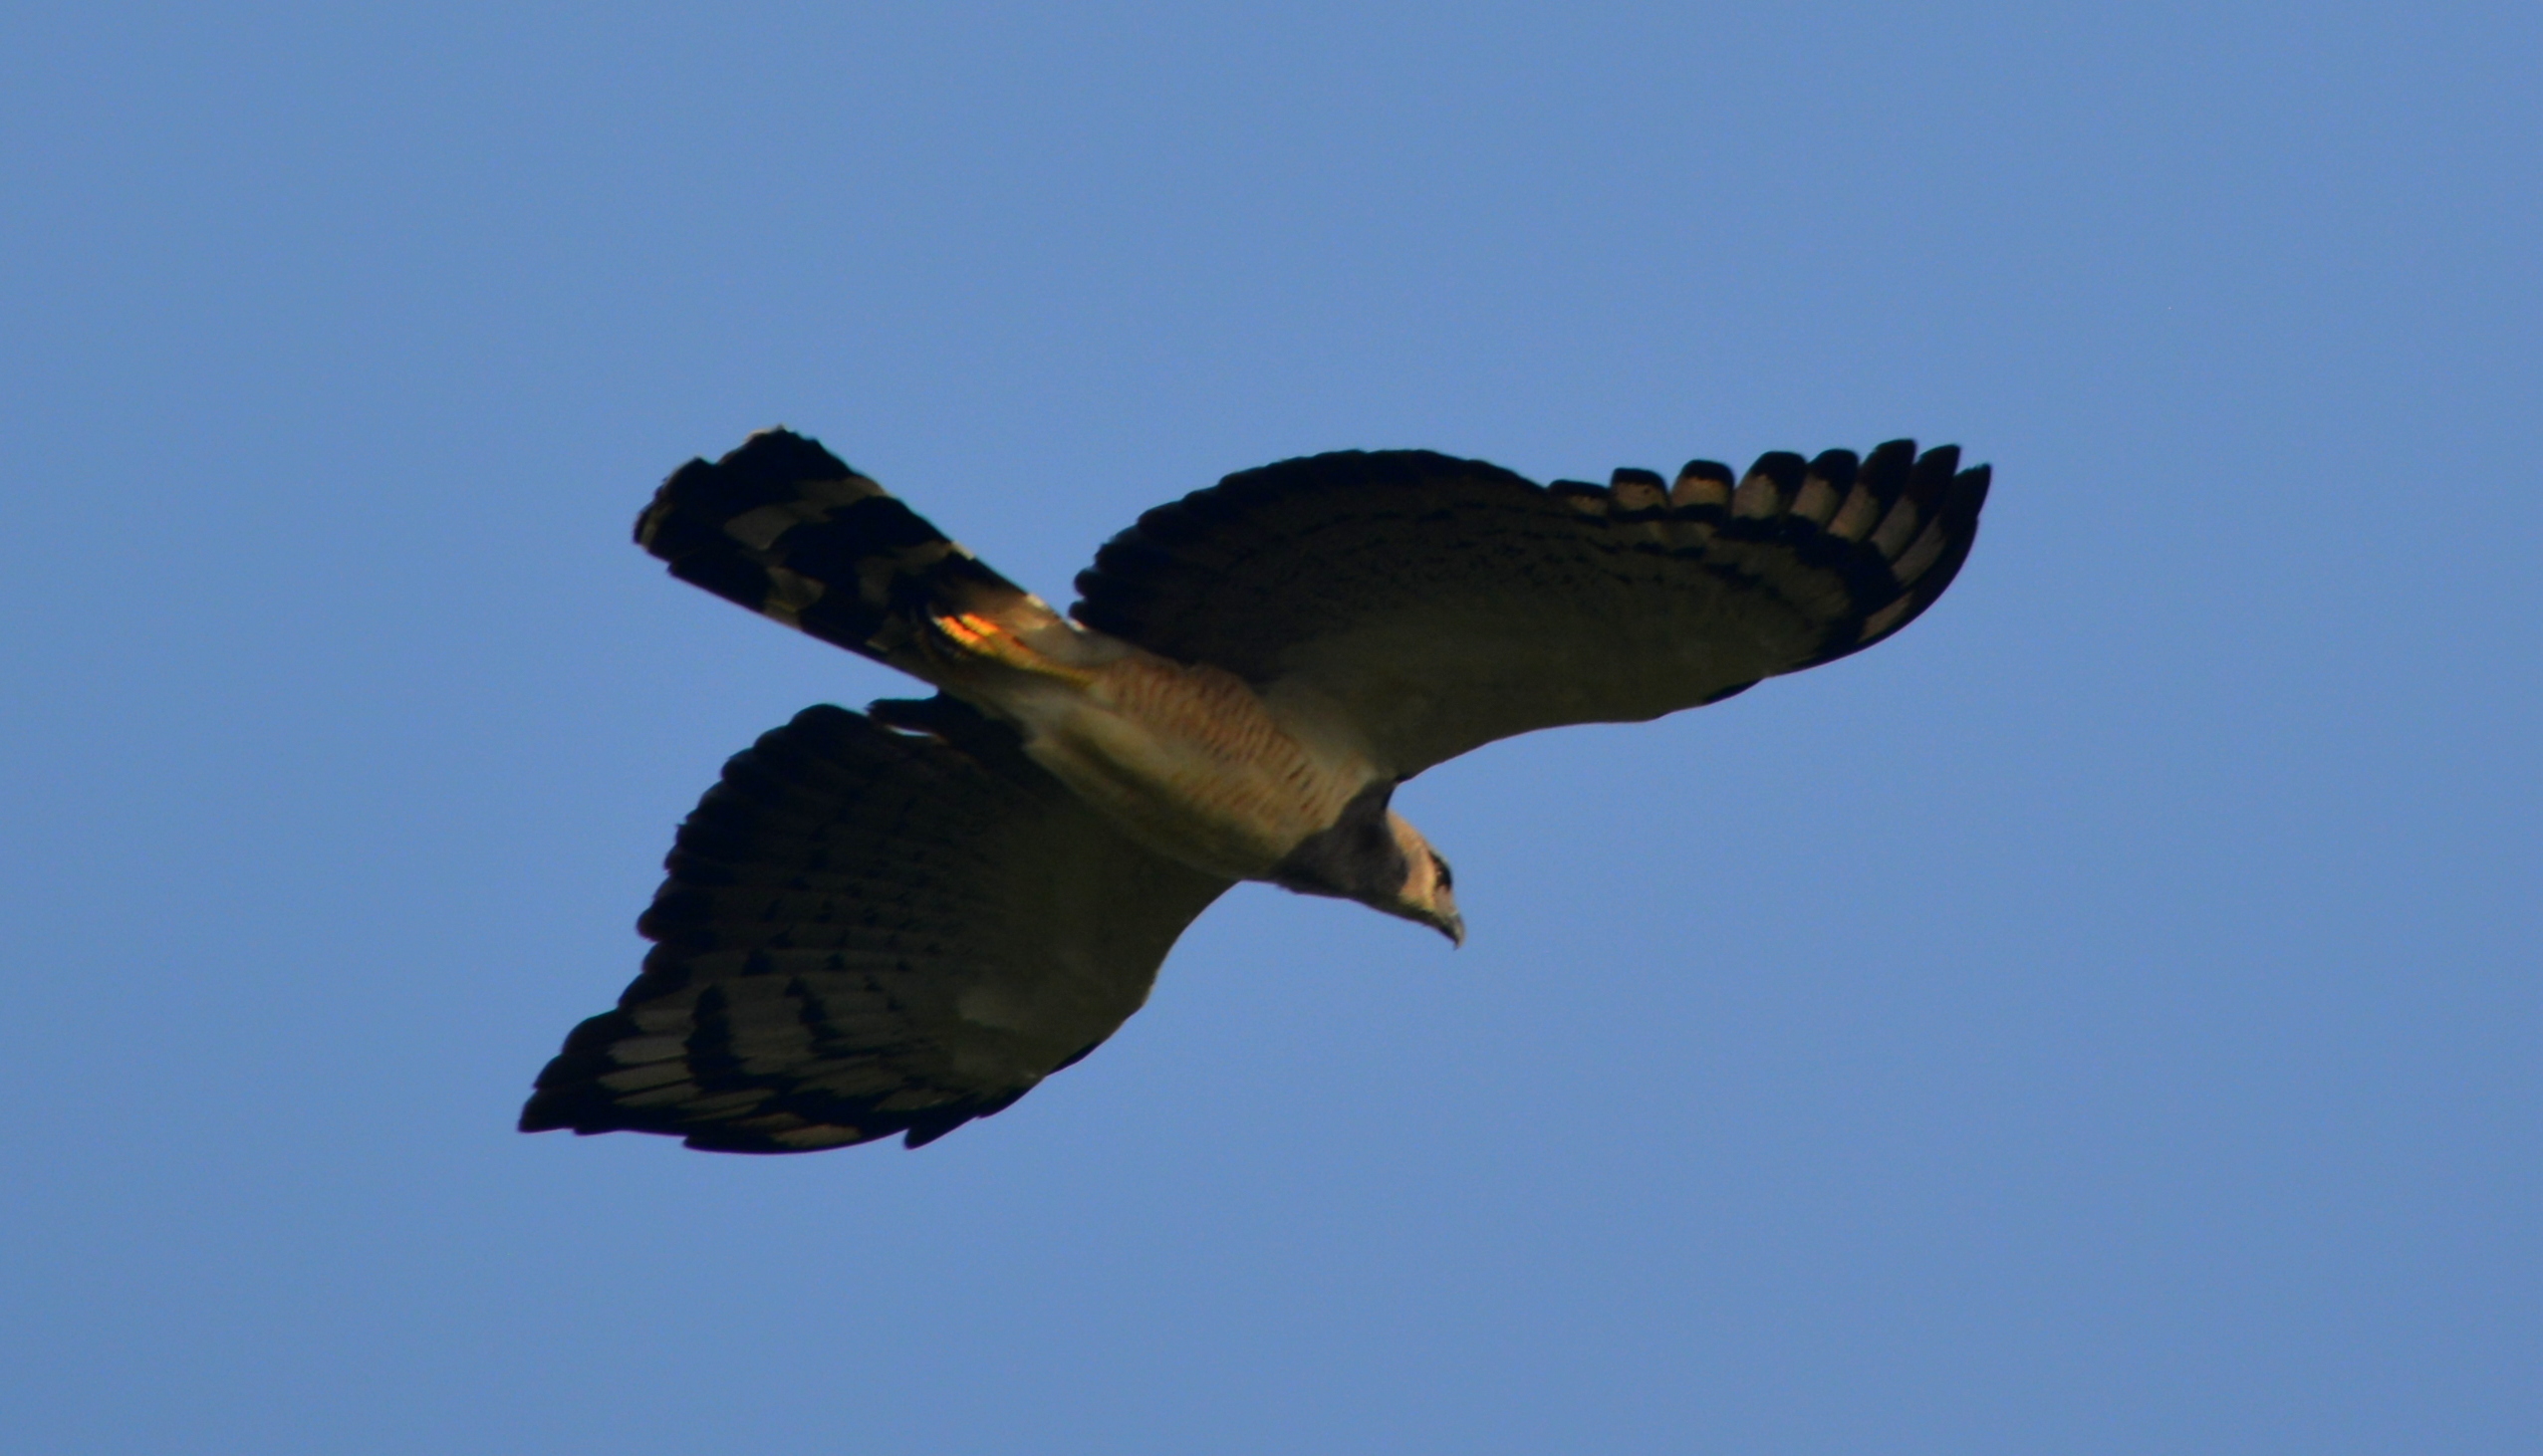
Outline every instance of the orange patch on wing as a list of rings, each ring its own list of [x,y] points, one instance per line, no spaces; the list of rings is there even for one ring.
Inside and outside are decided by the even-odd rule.
[[[958,612],[929,617],[938,632],[966,652],[1007,667],[1084,685],[1093,681],[1095,674],[1079,668],[1067,666],[1034,649],[1003,624],[977,612]]]

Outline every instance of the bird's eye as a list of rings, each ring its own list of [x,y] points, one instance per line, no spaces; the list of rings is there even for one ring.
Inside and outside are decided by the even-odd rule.
[[[1432,857],[1438,887],[1444,890],[1453,889],[1453,877],[1450,869],[1445,860],[1434,853]]]

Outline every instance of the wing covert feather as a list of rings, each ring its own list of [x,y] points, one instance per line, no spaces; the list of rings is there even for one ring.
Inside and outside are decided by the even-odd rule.
[[[1564,481],[1546,488],[1493,465],[1417,451],[1342,452],[1267,465],[1151,511],[1106,546],[1079,582],[1078,619],[1164,655],[1229,668],[1272,695],[1302,688],[1342,708],[1391,770],[1403,776],[1503,736],[1574,722],[1640,720],[1720,699],[1761,679],[1842,657],[1898,630],[1939,596],[1967,554],[1987,489],[1987,467],[1959,471],[1954,446],[1916,454],[1903,439],[1859,459],[1850,452],[1766,455],[1738,482],[1719,464],[1691,461],[1670,487],[1650,471],[1619,471],[1611,487]]]
[[[662,886],[637,926],[655,945],[616,1010],[583,1022],[542,1075],[522,1117],[523,1129],[639,1130],[683,1136],[691,1147],[752,1152],[808,1151],[903,1133],[912,1147],[1005,1106],[1104,1040],[1144,1002],[1157,968],[1181,930],[1229,884],[1156,855],[1123,837],[1018,751],[1012,734],[952,699],[874,705],[875,717],[817,705],[735,757],[678,832]]]

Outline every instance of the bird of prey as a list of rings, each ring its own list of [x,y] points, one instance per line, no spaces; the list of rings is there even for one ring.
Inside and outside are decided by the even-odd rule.
[[[696,1149],[805,1152],[901,1134],[912,1148],[1003,1107],[1092,1051],[1139,1009],[1181,930],[1239,879],[1354,900],[1464,939],[1447,861],[1389,803],[1409,776],[1491,741],[1556,724],[1648,720],[1860,650],[1911,621],[1945,590],[1971,547],[1990,475],[1950,447],[1765,454],[1742,476],[1700,459],[1668,481],[1646,469],[1542,487],[1498,466],[1421,451],[1336,452],[1248,470],[1147,514],[1100,550],[1067,616],[991,569],[815,441],[778,428],[672,473],[636,522],[636,540],[680,579],[937,687],[933,698],[810,708],[734,758],[678,831],[663,883],[636,928],[654,944],[616,1009],[582,1022],[537,1080],[521,1128],[670,1133]]]

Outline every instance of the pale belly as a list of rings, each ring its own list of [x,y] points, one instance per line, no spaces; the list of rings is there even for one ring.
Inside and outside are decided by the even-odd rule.
[[[1024,728],[1026,753],[1142,844],[1181,862],[1232,878],[1265,878],[1306,837],[1330,826],[1372,777],[1372,768],[1352,754],[1330,763],[1283,729],[1249,687],[1225,672],[1177,665],[1142,654],[1115,664],[1084,685],[1042,681],[1013,684],[995,706]]]

